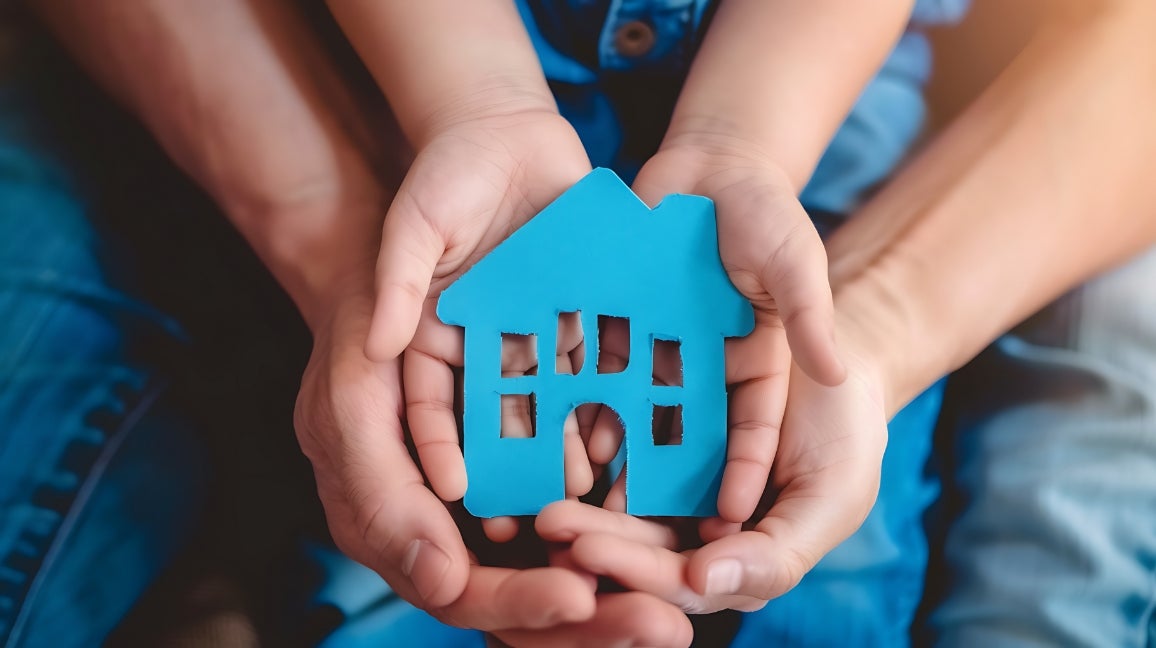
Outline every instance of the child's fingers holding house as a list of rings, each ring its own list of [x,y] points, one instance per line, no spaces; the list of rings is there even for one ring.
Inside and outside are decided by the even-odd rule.
[[[386,214],[376,274],[376,303],[366,353],[378,361],[399,355],[415,335],[423,303],[430,294],[435,295],[590,170],[589,162],[572,126],[554,111],[532,110],[522,114],[483,115],[452,124],[431,137],[420,149]]]
[[[677,548],[680,539],[675,530],[667,525],[582,503],[568,500],[553,503],[544,508],[535,521],[535,529],[545,541],[560,543],[571,543],[584,533],[601,533],[614,534],[637,542],[669,548]]]
[[[719,493],[718,506],[720,517],[729,522],[742,523],[752,516],[763,494],[778,445],[780,427],[787,399],[791,356],[783,330],[776,316],[756,310],[756,327],[748,337],[731,339],[726,342],[726,380],[729,390],[727,461]]]
[[[414,342],[405,352],[403,366],[404,388],[406,400],[406,416],[410,433],[424,473],[435,493],[444,501],[456,501],[462,498],[467,487],[466,469],[459,441],[457,417],[455,411],[455,379],[452,365],[461,363],[462,344],[460,331],[436,321],[431,307],[427,307],[419,333]]]
[[[580,434],[578,420],[576,411],[571,411],[567,417],[563,426],[564,448],[564,465],[567,497],[575,497],[584,495],[590,491],[594,482],[594,477],[591,462],[587,455],[587,451]]]
[[[666,145],[641,169],[633,188],[646,203],[654,206],[671,193],[689,193],[707,196],[716,202],[720,256],[733,283],[758,309],[777,314],[784,323],[796,362],[814,379],[824,384],[839,384],[846,374],[836,350],[833,300],[827,276],[827,262],[824,247],[787,176],[763,154],[733,138],[695,143]]]
[[[618,414],[611,407],[595,404],[597,411],[587,443],[587,451],[591,462],[598,465],[607,465],[617,455],[624,436],[623,424]],[[622,318],[608,318],[599,333],[597,367],[598,371],[609,374],[617,373],[626,369],[630,355],[629,327]]]
[[[834,308],[828,275],[825,249],[817,231],[789,185],[776,180],[774,174],[762,168],[753,173],[746,168],[710,177],[707,195],[715,199],[718,212],[720,254],[734,284],[759,309],[777,315],[783,323],[795,361],[810,377],[823,384],[838,385],[845,377],[846,371],[836,351]]]
[[[650,593],[678,606],[686,613],[706,613],[728,608],[751,610],[761,607],[765,602],[742,596],[707,597],[695,592],[685,581],[685,567],[693,551],[679,552],[683,540],[677,530],[669,525],[573,502],[549,505],[539,516],[535,528],[544,540],[571,544],[569,559],[577,566],[592,573],[611,578],[626,588]]]

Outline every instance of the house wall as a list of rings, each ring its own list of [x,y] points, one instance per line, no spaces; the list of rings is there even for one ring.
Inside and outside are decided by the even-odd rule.
[[[480,517],[536,514],[542,507],[565,496],[563,424],[573,408],[585,403],[603,403],[620,415],[627,434],[627,506],[630,513],[649,515],[714,515],[726,448],[726,397],[722,339],[717,332],[691,333],[682,338],[683,387],[653,386],[652,329],[644,318],[632,318],[630,359],[624,372],[597,374],[596,311],[583,312],[583,328],[587,333],[585,365],[577,375],[556,373],[554,358],[557,316],[539,319],[537,329],[517,332],[537,335],[539,367],[537,375],[514,378],[501,378],[501,330],[468,327],[465,338],[464,452],[469,481],[465,499],[467,510]],[[501,394],[532,394],[536,395],[536,435],[531,438],[501,438]],[[651,430],[654,405],[682,405],[683,433],[681,445],[655,446]]]
[[[660,405],[681,404],[683,417],[682,444],[655,446],[651,432],[652,408],[646,403],[645,423],[627,437],[627,509],[631,514],[673,516],[711,516],[717,514],[717,497],[726,456],[727,419],[723,339],[716,333],[703,332],[685,336],[681,341],[683,365],[683,387],[649,387],[650,401]]]

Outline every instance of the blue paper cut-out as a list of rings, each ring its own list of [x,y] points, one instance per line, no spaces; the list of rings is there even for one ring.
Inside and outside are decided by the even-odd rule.
[[[717,498],[726,456],[727,406],[723,338],[747,335],[755,325],[752,306],[730,283],[719,257],[713,202],[704,197],[672,194],[651,211],[611,170],[597,168],[509,237],[443,292],[436,311],[443,322],[465,327],[463,444],[468,480],[464,506],[477,517],[537,514],[545,505],[564,498],[563,425],[569,413],[582,403],[602,403],[620,416],[625,430],[627,512],[637,515],[716,516]],[[625,370],[615,373],[597,373],[597,316],[629,318],[630,356]],[[578,374],[558,373],[553,359],[560,313],[580,311],[585,340],[585,362]],[[503,333],[536,335],[540,362],[536,375],[502,378],[501,343]],[[500,434],[501,395],[533,394],[536,401],[536,435],[528,438],[503,438]],[[680,341],[683,379],[681,386],[653,385],[653,352],[655,339]],[[656,445],[651,433],[654,407],[682,405],[683,429],[680,445]]]

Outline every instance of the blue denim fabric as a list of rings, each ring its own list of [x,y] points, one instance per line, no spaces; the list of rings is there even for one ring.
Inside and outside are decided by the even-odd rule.
[[[1120,269],[1089,282],[1016,328],[956,376],[946,410],[944,502],[949,520],[939,572],[946,576],[930,617],[929,641],[945,646],[1067,646],[1151,648],[1156,645],[1156,290],[1156,251],[1150,251]]]
[[[548,79],[552,80],[562,113],[575,125],[595,165],[611,167],[630,179],[659,140],[673,105],[672,101],[692,59],[713,3],[709,0],[518,0],[518,4]],[[882,180],[905,155],[920,130],[926,112],[921,93],[930,71],[930,48],[919,28],[956,21],[965,13],[969,0],[917,0],[910,28],[862,95],[825,153],[800,198],[808,208],[848,214],[866,190]],[[626,57],[615,47],[615,35],[620,27],[639,20],[654,29],[656,43],[643,55]],[[642,143],[634,144],[639,130],[647,132]],[[622,74],[630,76],[625,88],[619,82]]]
[[[35,129],[17,88],[5,87],[0,90],[0,645],[61,647],[98,645],[169,559],[191,521],[200,461],[188,427],[167,419],[156,405],[165,388],[164,372],[153,350],[177,346],[180,334],[170,321],[109,285],[100,238],[87,219],[85,209],[40,142],[29,136]]]

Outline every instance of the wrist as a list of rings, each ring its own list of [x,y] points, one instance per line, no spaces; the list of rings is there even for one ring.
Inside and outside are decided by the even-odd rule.
[[[245,235],[264,264],[293,301],[309,329],[315,334],[332,315],[335,305],[341,303],[352,293],[372,293],[373,277],[384,209],[376,200],[362,204],[315,202],[307,201],[299,204],[270,207],[234,206],[226,210]]]
[[[944,367],[948,361],[947,346],[933,339],[917,305],[886,270],[877,269],[860,274],[853,280],[834,288],[837,342],[849,365],[864,365],[878,377],[889,418],[949,369]]]
[[[428,111],[408,129],[410,139],[415,149],[420,150],[430,141],[455,129],[480,124],[490,125],[515,124],[527,117],[560,116],[555,102],[547,87],[537,79],[508,75],[488,78],[456,93]]]
[[[660,150],[680,151],[684,154],[699,158],[705,164],[723,164],[734,166],[739,162],[753,163],[780,176],[796,195],[800,192],[810,174],[810,169],[794,161],[788,151],[776,150],[767,146],[739,121],[718,115],[695,115],[681,116],[676,114],[664,138]]]
[[[657,174],[668,187],[676,187],[680,191],[713,197],[727,189],[735,189],[742,185],[744,191],[753,189],[755,184],[762,186],[770,184],[792,195],[797,195],[797,189],[789,175],[775,159],[756,143],[737,135],[696,131],[692,133],[668,134],[658,152],[648,165],[650,174]]]

